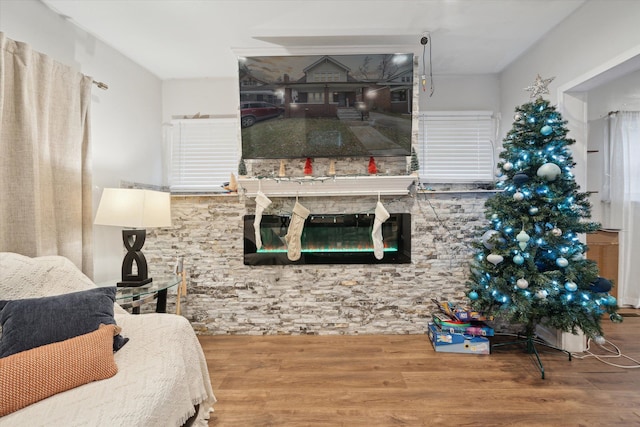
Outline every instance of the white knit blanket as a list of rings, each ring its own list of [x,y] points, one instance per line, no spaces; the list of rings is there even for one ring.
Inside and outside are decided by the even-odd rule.
[[[211,386],[207,365],[202,349],[190,324],[184,317],[168,314],[130,315],[120,308],[116,315],[116,321],[122,328],[122,335],[131,339],[115,356],[119,371],[114,377],[88,384],[56,395],[0,418],[0,426],[137,426],[141,427],[180,426],[194,413],[194,404],[200,404],[199,425],[206,425],[210,407],[216,401]],[[0,299],[14,299],[58,294],[85,289],[95,285],[66,259],[59,257],[28,258],[13,254],[0,253]]]

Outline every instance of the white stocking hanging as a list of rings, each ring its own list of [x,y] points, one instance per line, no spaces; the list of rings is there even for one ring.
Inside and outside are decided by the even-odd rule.
[[[254,221],[255,241],[256,247],[258,251],[262,246],[261,235],[260,230],[260,226],[263,212],[272,202],[267,196],[260,191],[258,191],[255,198],[256,204],[255,217]]]
[[[384,254],[384,248],[382,232],[382,224],[391,216],[379,200],[376,206],[375,212],[375,216],[372,234],[373,245],[374,247],[374,256],[379,260],[383,258]]]
[[[310,215],[310,211],[296,201],[291,219],[285,239],[287,244],[287,255],[289,260],[296,261],[301,258],[301,236],[306,218]]]

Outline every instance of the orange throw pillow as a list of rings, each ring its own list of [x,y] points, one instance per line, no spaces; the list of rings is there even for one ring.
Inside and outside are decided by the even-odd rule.
[[[14,354],[0,360],[0,416],[8,414],[51,396],[87,383],[112,377],[118,372],[113,353],[113,338],[120,328],[115,325],[100,325],[98,330],[63,341],[50,344]]]

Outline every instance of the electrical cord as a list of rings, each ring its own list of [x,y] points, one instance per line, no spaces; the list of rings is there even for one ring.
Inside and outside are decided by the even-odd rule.
[[[458,244],[448,248],[452,256],[449,258],[449,262],[450,272],[453,269],[454,255],[460,253],[462,249],[463,240],[454,235],[451,230],[440,217],[437,211],[427,196],[425,199],[429,205],[433,212],[437,222],[447,233],[443,233],[452,239],[452,242],[456,242]],[[420,212],[425,220],[427,220],[427,215],[423,209],[422,205],[420,202],[420,198],[416,196],[416,203]],[[437,245],[438,239],[434,239],[434,245],[438,246]]]
[[[601,362],[611,366],[626,369],[631,369],[640,368],[640,361],[637,360],[623,354],[617,346],[608,340],[605,340],[605,344],[609,344],[612,348],[608,348],[601,344],[597,344],[602,350],[612,354],[599,355],[591,352],[591,343],[595,341],[589,337],[587,344],[587,348],[581,353],[577,353],[571,352],[571,357],[582,360],[590,358],[594,358]],[[613,359],[616,358],[625,358],[637,365],[621,365],[609,362],[604,359]],[[551,345],[539,338],[533,338],[531,342],[560,350],[561,349]],[[507,333],[496,333],[495,336],[505,336],[522,338],[522,335]]]
[[[426,31],[420,39],[420,43],[423,47],[422,63],[423,67],[422,68],[423,72],[421,80],[422,80],[422,87],[423,91],[426,91],[426,65],[425,60],[427,44],[429,48],[429,74],[430,90],[429,97],[432,97],[434,93],[434,88],[432,66],[432,43],[428,43],[431,41],[432,42],[430,33]]]
[[[594,358],[601,362],[611,366],[626,369],[631,369],[640,368],[640,361],[637,360],[623,354],[617,346],[610,341],[606,340],[604,344],[596,344],[604,351],[611,354],[605,354],[601,355],[593,353],[591,350],[591,344],[593,340],[590,337],[587,342],[587,347],[585,351],[581,353],[572,353],[572,356],[578,359]],[[610,362],[604,359],[616,359],[618,358],[624,358],[636,364],[634,365],[622,365]],[[612,348],[606,348],[607,343]]]

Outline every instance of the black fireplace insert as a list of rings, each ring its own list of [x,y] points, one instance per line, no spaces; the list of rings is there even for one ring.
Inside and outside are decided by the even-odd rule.
[[[287,246],[285,238],[290,222],[289,216],[265,215],[261,218],[260,225],[261,248],[257,250],[254,226],[255,215],[244,215],[244,265],[357,264],[394,264],[411,262],[411,215],[406,213],[394,213],[382,224],[383,254],[381,259],[375,258],[372,234],[375,214],[339,214],[311,215],[306,219],[300,239],[301,245],[301,258],[295,262],[287,258]]]

